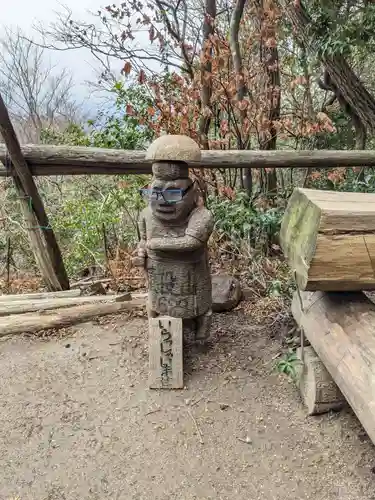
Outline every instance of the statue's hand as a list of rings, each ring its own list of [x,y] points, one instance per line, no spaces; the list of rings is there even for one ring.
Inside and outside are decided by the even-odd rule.
[[[163,237],[165,238],[153,238],[149,240],[147,240],[146,245],[146,251],[149,250],[163,250],[163,245],[171,239],[167,238]]]
[[[145,258],[142,258],[138,256],[135,256],[134,258],[133,256],[131,260],[132,266],[137,267],[145,267]]]
[[[138,267],[145,267],[147,255],[146,244],[146,242],[142,240],[143,241],[140,241],[137,248],[135,252],[136,255],[132,257],[131,261],[133,266]]]
[[[137,250],[137,256],[140,258],[145,259],[147,256],[147,252],[146,247],[140,245]]]

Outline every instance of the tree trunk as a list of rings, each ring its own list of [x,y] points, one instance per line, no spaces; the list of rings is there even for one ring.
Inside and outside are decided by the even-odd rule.
[[[243,65],[239,39],[240,23],[242,18],[247,0],[237,0],[234,6],[230,22],[230,26],[229,41],[232,57],[233,66],[237,82],[237,98],[240,103],[245,98],[246,88],[243,72]],[[242,171],[241,187],[246,190],[246,191],[250,197],[252,195],[253,185],[252,172],[250,168],[244,168]],[[242,126],[244,119],[246,115],[246,111],[240,111],[240,126],[236,128],[237,132],[237,149],[242,150],[245,142],[242,136],[243,127]]]
[[[256,4],[258,8],[258,19],[260,35],[260,59],[265,71],[266,79],[266,101],[268,108],[268,131],[260,133],[260,150],[276,150],[277,144],[277,131],[275,124],[280,118],[281,89],[280,84],[279,59],[278,50],[276,40],[276,24],[274,19],[270,19],[268,13],[273,12],[276,8],[272,0],[256,0]],[[266,189],[268,193],[276,194],[277,190],[277,176],[276,169],[273,168],[266,171]],[[268,43],[271,41],[275,43]]]
[[[214,24],[216,16],[216,0],[205,0],[205,12],[203,26],[203,37],[201,55],[201,82],[202,86],[201,93],[201,117],[199,127],[199,133],[203,149],[209,150],[208,136],[211,120],[212,109],[211,106],[212,84],[212,60],[212,52],[210,40],[210,35],[212,35],[214,30]]]
[[[352,70],[343,56],[339,55],[321,55],[321,61],[328,72],[332,81],[346,102],[357,114],[365,128],[373,132],[375,129],[375,99],[367,90],[361,81]],[[289,0],[278,0],[283,10],[293,26],[295,34],[302,44],[313,53],[319,53],[319,40],[311,40],[309,28],[312,22],[307,12],[300,2],[292,2]]]
[[[69,289],[69,280],[65,268],[60,249],[53,230],[50,226],[49,222],[43,203],[28,166],[22,154],[19,142],[10,119],[5,103],[0,94],[0,132],[3,137],[6,149],[5,164],[9,163],[8,153],[14,169],[14,180],[16,189],[20,198],[21,208],[24,213],[25,219],[29,226],[27,230],[33,252],[37,261],[40,265],[40,269],[48,287],[52,290]]]
[[[324,109],[326,109],[333,105],[336,99],[342,109],[348,117],[352,124],[355,132],[355,147],[360,150],[364,150],[366,146],[367,132],[366,127],[359,116],[356,109],[353,109],[343,96],[339,88],[334,83],[327,69],[326,68],[323,74],[323,79],[318,79],[318,84],[320,88],[326,91],[332,92],[332,96]],[[362,168],[358,179],[364,181],[364,168]]]

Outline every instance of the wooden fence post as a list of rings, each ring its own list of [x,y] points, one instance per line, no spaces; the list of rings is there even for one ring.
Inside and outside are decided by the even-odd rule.
[[[0,132],[3,137],[6,146],[14,169],[13,178],[20,202],[21,207],[27,226],[27,230],[33,252],[37,263],[48,288],[52,291],[69,289],[69,280],[64,265],[61,253],[53,230],[50,226],[45,209],[32,175],[21,151],[20,145],[12,124],[5,104],[0,93]]]

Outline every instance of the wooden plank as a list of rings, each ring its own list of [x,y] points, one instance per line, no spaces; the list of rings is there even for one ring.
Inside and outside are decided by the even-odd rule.
[[[153,389],[181,389],[184,387],[183,380],[183,335],[182,318],[162,317],[149,319],[149,387]]]
[[[127,174],[151,174],[151,161],[145,161],[145,151],[110,150],[112,149],[65,146],[23,145],[22,152],[33,175],[42,175]],[[190,162],[191,168],[259,168],[325,168],[359,166],[375,166],[375,150],[361,151],[336,151],[330,150],[284,151],[280,150],[274,151],[215,150],[209,151],[203,150],[201,162]],[[0,144],[0,161],[5,164],[6,152],[4,145]],[[11,171],[1,168],[0,176],[10,175]]]
[[[8,335],[24,333],[34,333],[48,329],[67,327],[79,323],[92,320],[95,317],[146,308],[146,302],[139,299],[125,302],[116,302],[80,305],[56,311],[54,310],[44,314],[35,313],[31,314],[13,315],[1,318],[0,325],[0,337]]]
[[[292,305],[292,312],[298,324],[302,327],[309,342],[359,419],[371,439],[375,445],[375,305],[362,292],[344,293],[324,293],[300,292],[302,303],[302,312],[297,293],[294,297]]]
[[[68,298],[70,297],[62,298],[57,298],[51,299],[8,301],[0,302],[0,317],[15,314],[22,314],[37,311],[46,311],[54,309],[70,307],[81,304],[87,304],[105,302],[122,302],[131,300],[130,294],[121,295],[83,296]]]
[[[10,294],[6,294],[0,295],[0,303],[17,300],[16,301],[32,300],[43,299],[61,298],[74,297],[79,297],[82,293],[80,289],[75,290],[69,290],[54,292],[40,292],[30,293]]]
[[[152,170],[151,165],[125,164],[120,163],[111,165],[103,163],[93,163],[90,165],[59,165],[37,164],[30,167],[30,170],[33,176],[64,176],[87,175],[152,175]],[[0,177],[8,177],[12,175],[12,170],[8,170],[1,166],[1,161],[0,163]]]
[[[1,146],[4,148],[4,163],[7,164],[7,151],[14,167],[15,177],[14,175],[16,189],[20,198],[21,208],[28,223],[28,233],[32,248],[38,264],[48,287],[51,291],[62,289],[69,289],[69,280],[64,265],[61,253],[54,234],[45,211],[43,203],[38,191],[31,173],[21,151],[19,143],[4,102],[0,94],[0,132],[3,137],[5,144]],[[44,241],[41,239],[42,234]]]

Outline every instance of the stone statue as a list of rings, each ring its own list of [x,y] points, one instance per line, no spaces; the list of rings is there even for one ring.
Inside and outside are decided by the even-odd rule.
[[[148,285],[148,314],[151,318],[164,315],[191,320],[195,323],[195,339],[200,340],[208,340],[212,314],[212,287],[207,247],[207,243],[213,230],[213,219],[211,214],[200,202],[199,192],[196,185],[189,176],[188,161],[200,161],[201,152],[197,144],[187,136],[169,135],[162,136],[152,143],[146,154],[146,159],[153,160],[153,178],[150,188],[141,190],[143,195],[147,197],[149,204],[141,213],[139,221],[140,239],[134,264],[146,269]]]

